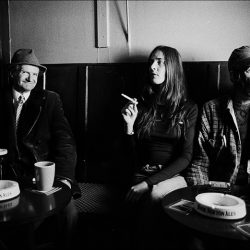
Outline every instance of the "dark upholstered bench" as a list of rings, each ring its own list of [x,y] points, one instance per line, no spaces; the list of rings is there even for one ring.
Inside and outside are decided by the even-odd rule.
[[[112,236],[121,215],[120,211],[124,192],[119,186],[120,182],[126,183],[127,175],[123,173],[124,169],[130,168],[130,164],[124,164],[124,159],[120,159],[121,145],[119,136],[122,134],[123,124],[120,111],[126,100],[120,96],[122,92],[130,96],[136,96],[147,71],[147,62],[144,63],[79,64],[56,64],[46,65],[48,69],[47,74],[47,81],[46,88],[58,92],[61,96],[65,112],[71,126],[76,139],[78,158],[78,162],[76,170],[76,178],[79,184],[81,190],[82,196],[74,201],[79,213],[78,235],[80,244],[84,241],[93,239],[92,234],[98,239],[93,242],[89,242],[89,246],[93,246],[93,243],[99,240],[98,236],[105,235],[107,239]],[[187,86],[190,97],[200,106],[206,101],[213,98],[230,91],[231,86],[226,62],[184,62],[184,69],[186,74]],[[112,181],[118,181],[118,185]],[[114,173],[120,177],[113,176]],[[103,248],[101,243],[98,245]],[[126,166],[120,166],[121,163]],[[102,228],[100,231],[96,228]],[[82,239],[84,232],[86,233]]]
[[[74,201],[76,207],[79,213],[86,215],[93,214],[99,215],[108,214],[115,212],[116,212],[119,207],[119,206],[121,199],[117,191],[114,187],[106,185],[107,184],[93,183],[79,183],[79,186],[81,190],[81,197],[75,200]]]

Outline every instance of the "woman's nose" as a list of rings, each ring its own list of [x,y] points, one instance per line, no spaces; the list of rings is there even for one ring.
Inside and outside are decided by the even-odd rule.
[[[156,69],[156,61],[153,61],[151,65],[151,69],[154,70]]]

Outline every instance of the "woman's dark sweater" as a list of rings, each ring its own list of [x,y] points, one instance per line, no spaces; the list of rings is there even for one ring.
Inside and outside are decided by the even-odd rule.
[[[140,169],[147,164],[152,165],[163,165],[161,170],[149,176],[145,176],[145,181],[151,186],[177,175],[187,167],[191,161],[193,149],[193,140],[195,132],[195,128],[198,111],[197,105],[190,101],[184,105],[185,114],[182,121],[174,126],[173,128],[168,129],[165,120],[157,120],[150,136],[143,138],[137,138],[136,134],[127,136],[134,155],[134,159],[136,159],[136,173],[140,172]]]

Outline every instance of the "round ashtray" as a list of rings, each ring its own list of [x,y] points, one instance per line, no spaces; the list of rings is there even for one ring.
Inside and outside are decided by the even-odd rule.
[[[7,149],[4,149],[0,148],[0,156],[5,155],[8,153]]]
[[[195,210],[201,214],[211,217],[215,218],[226,219],[230,220],[231,219],[238,219],[242,218],[247,215],[246,214],[246,206],[245,201],[235,196],[221,193],[201,193],[195,197],[195,202],[194,206]]]
[[[20,198],[20,196],[18,196],[14,198],[9,200],[3,201],[0,202],[0,212],[4,212],[12,209],[16,207],[17,206],[18,206]]]
[[[11,199],[19,195],[20,194],[20,190],[19,185],[16,181],[4,180],[0,180],[0,201]]]

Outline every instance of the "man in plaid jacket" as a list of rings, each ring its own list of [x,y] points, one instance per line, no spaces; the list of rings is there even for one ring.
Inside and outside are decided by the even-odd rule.
[[[206,102],[201,111],[200,121],[197,126],[198,127],[196,144],[194,147],[193,161],[187,170],[186,180],[189,185],[193,185],[208,184],[209,181],[218,181],[229,182],[233,184],[243,184],[247,183],[248,177],[247,171],[248,161],[250,158],[250,129],[249,111],[250,105],[250,46],[243,46],[233,51],[228,61],[228,67],[231,80],[233,84],[233,90],[231,95],[225,96]]]

